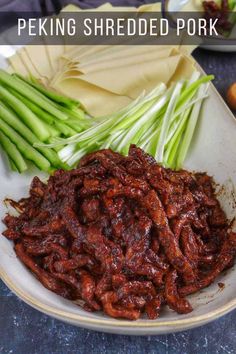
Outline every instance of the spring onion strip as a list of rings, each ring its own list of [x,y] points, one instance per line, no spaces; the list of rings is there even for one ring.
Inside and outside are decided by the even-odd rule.
[[[61,149],[58,153],[59,158],[64,162],[66,162],[70,157],[71,156],[76,152],[76,148],[77,144],[71,144],[66,146],[64,147],[66,148]]]
[[[181,167],[185,159],[192,139],[195,128],[197,122],[201,107],[202,103],[202,101],[198,101],[194,106],[192,110],[190,118],[185,132],[184,135],[177,159],[176,166],[177,169]],[[208,85],[202,85],[204,86],[200,86],[197,93],[197,97],[200,97],[205,94],[206,90],[207,92]]]
[[[124,154],[128,153],[129,146],[133,143],[143,148],[157,159],[162,165],[174,168],[181,168],[185,158],[196,126],[197,120],[200,110],[199,108],[206,97],[206,83],[210,81],[213,77],[209,76],[200,77],[198,72],[195,72],[189,80],[178,82],[167,89],[164,84],[159,85],[147,95],[142,94],[132,103],[125,108],[109,116],[96,119],[93,126],[66,139],[60,138],[53,139],[49,145],[41,144],[35,144],[34,146],[62,147],[58,154],[61,160],[70,166],[74,166],[83,155],[89,152],[103,148],[110,148],[116,151]]]
[[[203,100],[209,96],[206,94],[202,96],[197,98],[196,98],[183,106],[179,111],[174,114],[174,121],[173,121],[169,131],[168,134],[166,141],[166,145],[168,145],[173,135],[178,127],[181,123],[182,120],[177,118],[182,116],[184,112],[193,107],[194,104],[198,102]]]
[[[166,136],[169,128],[171,117],[173,116],[174,112],[181,89],[184,83],[180,82],[175,86],[172,94],[165,114],[163,119],[159,140],[158,140],[156,149],[155,158],[158,162],[162,163],[163,161],[164,148]]]
[[[169,161],[171,153],[178,140],[179,136],[182,134],[183,130],[184,127],[189,117],[191,110],[191,108],[188,109],[188,110],[184,112],[181,116],[180,123],[174,133],[171,139],[167,145],[167,149],[166,149],[164,158],[165,162],[165,165],[168,166]]]
[[[169,96],[165,95],[163,97],[154,104],[150,108],[145,114],[143,114],[141,118],[128,130],[126,135],[120,144],[119,143],[118,150],[127,153],[128,146],[134,135],[137,131],[141,129],[143,124],[147,121],[155,119],[155,117],[158,112],[164,105],[167,101],[168,97]]]

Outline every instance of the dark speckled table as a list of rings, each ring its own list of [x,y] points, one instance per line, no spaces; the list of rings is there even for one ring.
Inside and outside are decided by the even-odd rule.
[[[7,289],[5,285],[0,281],[0,354],[67,354],[80,353],[87,354],[97,353],[108,354],[113,353],[120,354],[129,353],[142,354],[146,353],[175,354],[232,354],[236,353],[236,310],[218,320],[202,327],[191,330],[168,335],[139,337],[113,335],[100,333],[78,328],[65,324],[40,313],[26,305]],[[215,74],[215,84],[224,98],[228,85],[232,82],[236,81],[236,53],[230,53],[226,54],[206,51],[199,49],[195,51],[194,56],[206,72]]]
[[[143,354],[147,353],[168,354],[234,354],[236,351],[236,311],[212,323],[199,328],[174,334],[155,336],[124,336],[100,333],[79,328],[62,323],[38,312],[22,302],[6,289],[2,283],[0,294],[0,354],[68,354],[78,353],[85,354]]]

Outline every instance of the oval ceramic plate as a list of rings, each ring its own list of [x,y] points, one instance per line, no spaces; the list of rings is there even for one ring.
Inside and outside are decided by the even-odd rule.
[[[187,315],[179,315],[167,308],[162,311],[159,319],[153,321],[145,319],[141,319],[137,321],[118,320],[110,318],[101,313],[88,313],[81,308],[44,288],[41,284],[26,268],[17,258],[14,252],[12,243],[3,237],[0,237],[0,276],[8,287],[25,302],[42,312],[64,321],[75,325],[100,331],[138,335],[148,334],[149,335],[173,332],[191,328],[204,324],[223,315],[236,307],[236,284],[235,280],[236,271],[233,267],[224,275],[218,278],[214,284],[201,292],[189,297],[194,308],[193,312]],[[205,102],[191,149],[184,167],[193,170],[205,171],[214,176],[216,181],[226,186],[221,197],[221,202],[229,217],[235,216],[235,209],[232,203],[233,187],[236,182],[236,121],[211,84],[209,92],[209,97]],[[0,152],[0,220],[8,210],[2,201],[7,197],[17,199],[27,195],[31,179],[38,172],[32,170],[31,173],[21,175],[10,172],[5,160],[3,152]],[[225,282],[225,288],[221,291],[216,282]],[[0,234],[5,226],[0,222]]]
[[[194,11],[200,11],[199,8],[199,4],[201,4],[201,0],[162,0],[162,11],[164,14],[168,12],[174,12],[185,11],[189,12]],[[231,38],[226,40],[231,44],[223,44],[224,40],[223,38],[222,40],[222,45],[219,44],[219,39],[209,38],[208,38],[202,47],[204,49],[215,51],[226,52],[236,52],[236,38]]]

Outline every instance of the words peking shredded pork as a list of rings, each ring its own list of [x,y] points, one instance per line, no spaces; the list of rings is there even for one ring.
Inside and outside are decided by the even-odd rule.
[[[215,196],[212,178],[203,173],[191,173],[184,170],[176,172],[158,165],[155,160],[132,144],[127,158],[110,150],[103,150],[92,153],[82,158],[78,167],[70,171],[57,170],[45,184],[36,177],[32,181],[29,197],[11,203],[19,212],[18,216],[6,215],[4,221],[7,227],[3,234],[15,243],[15,251],[20,260],[25,264],[46,288],[68,299],[78,302],[85,310],[92,311],[102,310],[111,317],[136,320],[144,313],[151,319],[158,318],[162,306],[166,304],[177,313],[184,314],[191,312],[192,308],[185,296],[196,292],[212,283],[221,272],[232,265],[236,254],[236,233],[232,232],[230,225]]]

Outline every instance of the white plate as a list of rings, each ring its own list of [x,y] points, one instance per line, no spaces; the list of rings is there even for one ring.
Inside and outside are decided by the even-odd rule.
[[[201,0],[161,0],[164,2],[165,1],[165,7],[167,11],[172,12],[176,12],[180,11],[185,8],[185,11],[191,11],[194,9],[194,5],[190,4],[197,3],[198,7]],[[222,45],[219,45],[218,42],[219,41],[217,38],[217,44],[215,43],[216,41],[214,38],[209,38],[205,44],[201,46],[204,49],[215,51],[224,52],[236,52],[236,38],[232,38],[229,40],[233,43],[229,45],[223,44],[224,40],[223,38],[222,41]]]
[[[143,319],[136,321],[116,320],[99,313],[90,313],[86,312],[74,304],[51,292],[44,288],[16,257],[12,243],[3,237],[0,237],[0,274],[2,279],[11,290],[25,302],[42,312],[64,321],[78,326],[107,332],[137,335],[149,334],[148,335],[173,332],[191,328],[204,324],[223,315],[236,307],[236,284],[235,280],[236,272],[234,268],[230,269],[225,276],[219,277],[215,283],[199,293],[189,297],[190,301],[194,308],[192,313],[185,315],[178,315],[173,311],[166,308],[162,311],[160,318],[154,321]],[[227,185],[228,195],[232,197],[232,184],[236,184],[236,121],[211,84],[209,92],[210,96],[205,103],[191,150],[188,156],[185,167],[193,170],[206,171],[215,178],[217,182]],[[7,197],[17,199],[26,195],[28,191],[30,182],[36,172],[22,175],[9,172],[2,152],[0,158],[0,201]],[[230,218],[235,212],[226,195],[222,200],[222,204]],[[4,216],[7,210],[3,203],[0,203],[0,220]],[[220,290],[217,283],[221,281],[225,283],[225,290]],[[0,222],[0,234],[4,229],[4,225]]]

